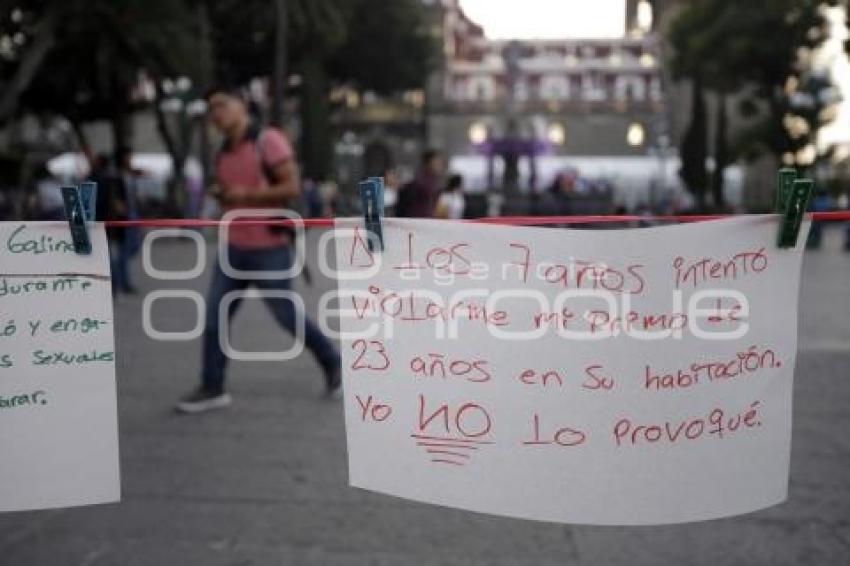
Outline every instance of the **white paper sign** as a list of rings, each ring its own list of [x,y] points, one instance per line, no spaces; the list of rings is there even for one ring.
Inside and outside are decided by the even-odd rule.
[[[93,251],[91,256],[76,255],[71,247],[68,223],[60,222],[40,223],[0,222],[0,455],[0,511],[51,508],[118,501],[120,494],[112,302],[107,242],[102,224],[89,228]]]
[[[790,449],[792,382],[796,351],[797,305],[802,249],[777,249],[778,217],[761,216],[655,228],[623,230],[576,230],[495,226],[452,222],[385,219],[385,252],[369,254],[361,220],[338,221],[337,234],[346,424],[351,485],[424,502],[521,518],[587,524],[650,524],[694,521],[744,513],[780,503],[786,498]],[[807,223],[798,241],[806,240]]]

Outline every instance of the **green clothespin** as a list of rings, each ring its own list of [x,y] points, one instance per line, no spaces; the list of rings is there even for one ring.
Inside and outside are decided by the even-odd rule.
[[[792,168],[783,168],[778,171],[777,180],[776,198],[774,211],[781,214],[784,210],[784,204],[788,196],[792,191],[794,182],[797,178],[797,171]]]
[[[794,181],[790,193],[784,197],[781,210],[782,216],[778,241],[778,248],[792,248],[796,246],[801,224],[813,192],[814,181],[810,179],[799,179]]]

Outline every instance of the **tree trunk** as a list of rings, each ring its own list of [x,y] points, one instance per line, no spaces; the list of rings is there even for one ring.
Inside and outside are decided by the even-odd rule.
[[[283,127],[284,121],[283,105],[287,79],[287,42],[286,38],[288,21],[286,0],[273,0],[275,7],[276,22],[275,29],[275,48],[271,78],[271,104],[269,121],[272,126]]]
[[[182,210],[182,197],[184,193],[185,179],[184,180],[185,149],[180,147],[168,126],[167,118],[161,107],[162,99],[161,79],[157,76],[152,78],[156,86],[156,97],[153,103],[158,131],[171,158],[173,174],[167,186],[167,199],[166,206],[169,214],[179,214]],[[182,113],[177,119],[182,121],[186,120],[186,115]]]
[[[199,45],[199,56],[201,63],[199,71],[199,80],[201,88],[205,91],[212,84],[214,73],[214,60],[212,52],[211,26],[206,2],[198,2],[196,9],[196,15],[198,22],[200,40]],[[206,193],[206,188],[212,184],[212,178],[214,174],[212,170],[212,151],[209,131],[202,116],[199,122],[199,154],[203,180],[202,194]]]
[[[705,203],[705,194],[708,182],[706,166],[707,150],[707,120],[704,93],[701,78],[697,75],[693,81],[693,88],[690,124],[682,142],[681,151],[682,166],[680,174],[688,190],[694,195],[699,209],[704,209]]]
[[[330,132],[330,114],[326,73],[321,60],[314,54],[310,54],[305,58],[302,69],[303,81],[301,100],[301,146],[302,160],[304,164],[304,178],[308,178],[318,181],[327,179],[330,171],[332,162]]]
[[[724,176],[725,170],[729,162],[728,131],[728,117],[726,99],[726,94],[722,91],[718,96],[717,120],[716,127],[714,149],[714,160],[715,166],[712,179],[712,192],[714,204],[717,208],[721,209],[725,207],[724,188]]]
[[[72,129],[77,139],[77,143],[80,150],[89,158],[91,157],[92,150],[90,142],[83,125],[77,117],[73,117],[68,119]]]
[[[116,158],[119,156],[121,148],[129,146],[128,140],[129,136],[128,117],[121,104],[116,104],[110,119],[113,141],[113,153]]]

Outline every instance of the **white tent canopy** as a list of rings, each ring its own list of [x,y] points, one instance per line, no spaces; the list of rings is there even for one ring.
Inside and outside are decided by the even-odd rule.
[[[67,152],[59,155],[48,161],[47,167],[51,174],[62,179],[81,179],[89,174],[89,163],[82,153]],[[173,176],[173,166],[171,156],[166,153],[134,153],[130,161],[133,168],[143,171],[146,175],[165,182]],[[184,165],[184,174],[191,178],[198,178],[202,175],[200,164],[197,159],[190,157]]]

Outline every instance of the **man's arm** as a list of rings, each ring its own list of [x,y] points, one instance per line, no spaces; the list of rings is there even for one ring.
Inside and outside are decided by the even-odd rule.
[[[294,159],[285,159],[270,169],[269,173],[275,183],[262,190],[243,193],[242,199],[237,203],[247,207],[254,206],[283,206],[295,199],[301,194],[301,188],[299,168]]]

